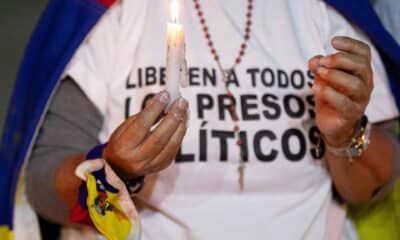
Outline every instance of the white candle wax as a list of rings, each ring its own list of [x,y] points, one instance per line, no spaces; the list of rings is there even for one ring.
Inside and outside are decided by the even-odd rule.
[[[167,46],[166,79],[166,90],[169,92],[171,101],[166,110],[168,110],[173,101],[174,101],[180,97],[180,88],[181,84],[185,83],[187,79],[187,68],[185,54],[185,38],[183,26],[177,22],[177,18],[175,18],[176,22],[172,23],[168,23],[167,28]]]

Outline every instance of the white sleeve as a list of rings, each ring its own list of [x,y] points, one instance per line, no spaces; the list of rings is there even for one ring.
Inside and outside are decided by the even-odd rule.
[[[369,39],[357,28],[352,25],[341,15],[334,9],[325,5],[326,9],[322,9],[325,13],[325,35],[326,37],[324,46],[326,53],[330,54],[338,51],[332,47],[331,42],[332,38],[336,36],[347,36],[367,43],[371,47],[372,57],[372,63],[374,87],[370,101],[366,111],[366,114],[371,122],[379,122],[392,119],[399,115],[393,96],[391,92],[386,71],[378,52]]]
[[[117,42],[119,33],[120,23],[119,25],[120,13],[120,4],[115,4],[104,14],[88,35],[76,52],[67,67],[63,75],[64,76],[69,76],[75,80],[78,85],[103,115],[105,115],[108,92],[108,84],[112,70],[114,60],[116,53]]]

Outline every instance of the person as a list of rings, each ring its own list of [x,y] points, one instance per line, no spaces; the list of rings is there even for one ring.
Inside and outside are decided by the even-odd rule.
[[[367,38],[332,8],[320,1],[248,1],[246,2],[201,1],[184,2],[181,21],[185,27],[189,87],[182,90],[183,98],[177,99],[166,116],[158,121],[170,99],[164,88],[167,5],[165,1],[122,1],[115,4],[99,21],[66,68],[35,142],[27,170],[27,191],[30,203],[39,214],[55,222],[68,224],[69,210],[76,201],[81,182],[74,174],[75,167],[84,161],[86,152],[101,142],[109,142],[102,155],[123,180],[146,175],[146,182],[142,191],[136,198],[143,207],[140,212],[144,239],[258,239],[266,237],[285,239],[339,239],[345,213],[331,194],[336,191],[345,202],[355,204],[369,201],[379,189],[389,181],[393,167],[393,142],[379,125],[399,116],[389,90],[385,71],[378,54]],[[348,141],[369,134],[365,114],[374,125],[370,131],[370,145],[365,142],[350,157]],[[221,73],[229,68],[228,93]],[[236,110],[229,109],[233,100]],[[237,167],[245,167],[239,175]]]

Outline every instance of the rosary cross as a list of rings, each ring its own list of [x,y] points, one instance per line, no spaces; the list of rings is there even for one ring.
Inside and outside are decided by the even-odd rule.
[[[228,81],[231,74],[232,74],[233,68],[228,68],[230,69],[223,69],[222,72],[223,81],[226,85]]]

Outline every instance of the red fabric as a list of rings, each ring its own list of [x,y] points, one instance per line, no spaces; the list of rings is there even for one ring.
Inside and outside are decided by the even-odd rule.
[[[115,0],[97,0],[99,3],[107,7],[109,7],[117,1]]]
[[[88,210],[81,207],[78,201],[77,201],[72,209],[70,213],[70,222],[73,223],[80,223],[95,227],[90,217]]]

